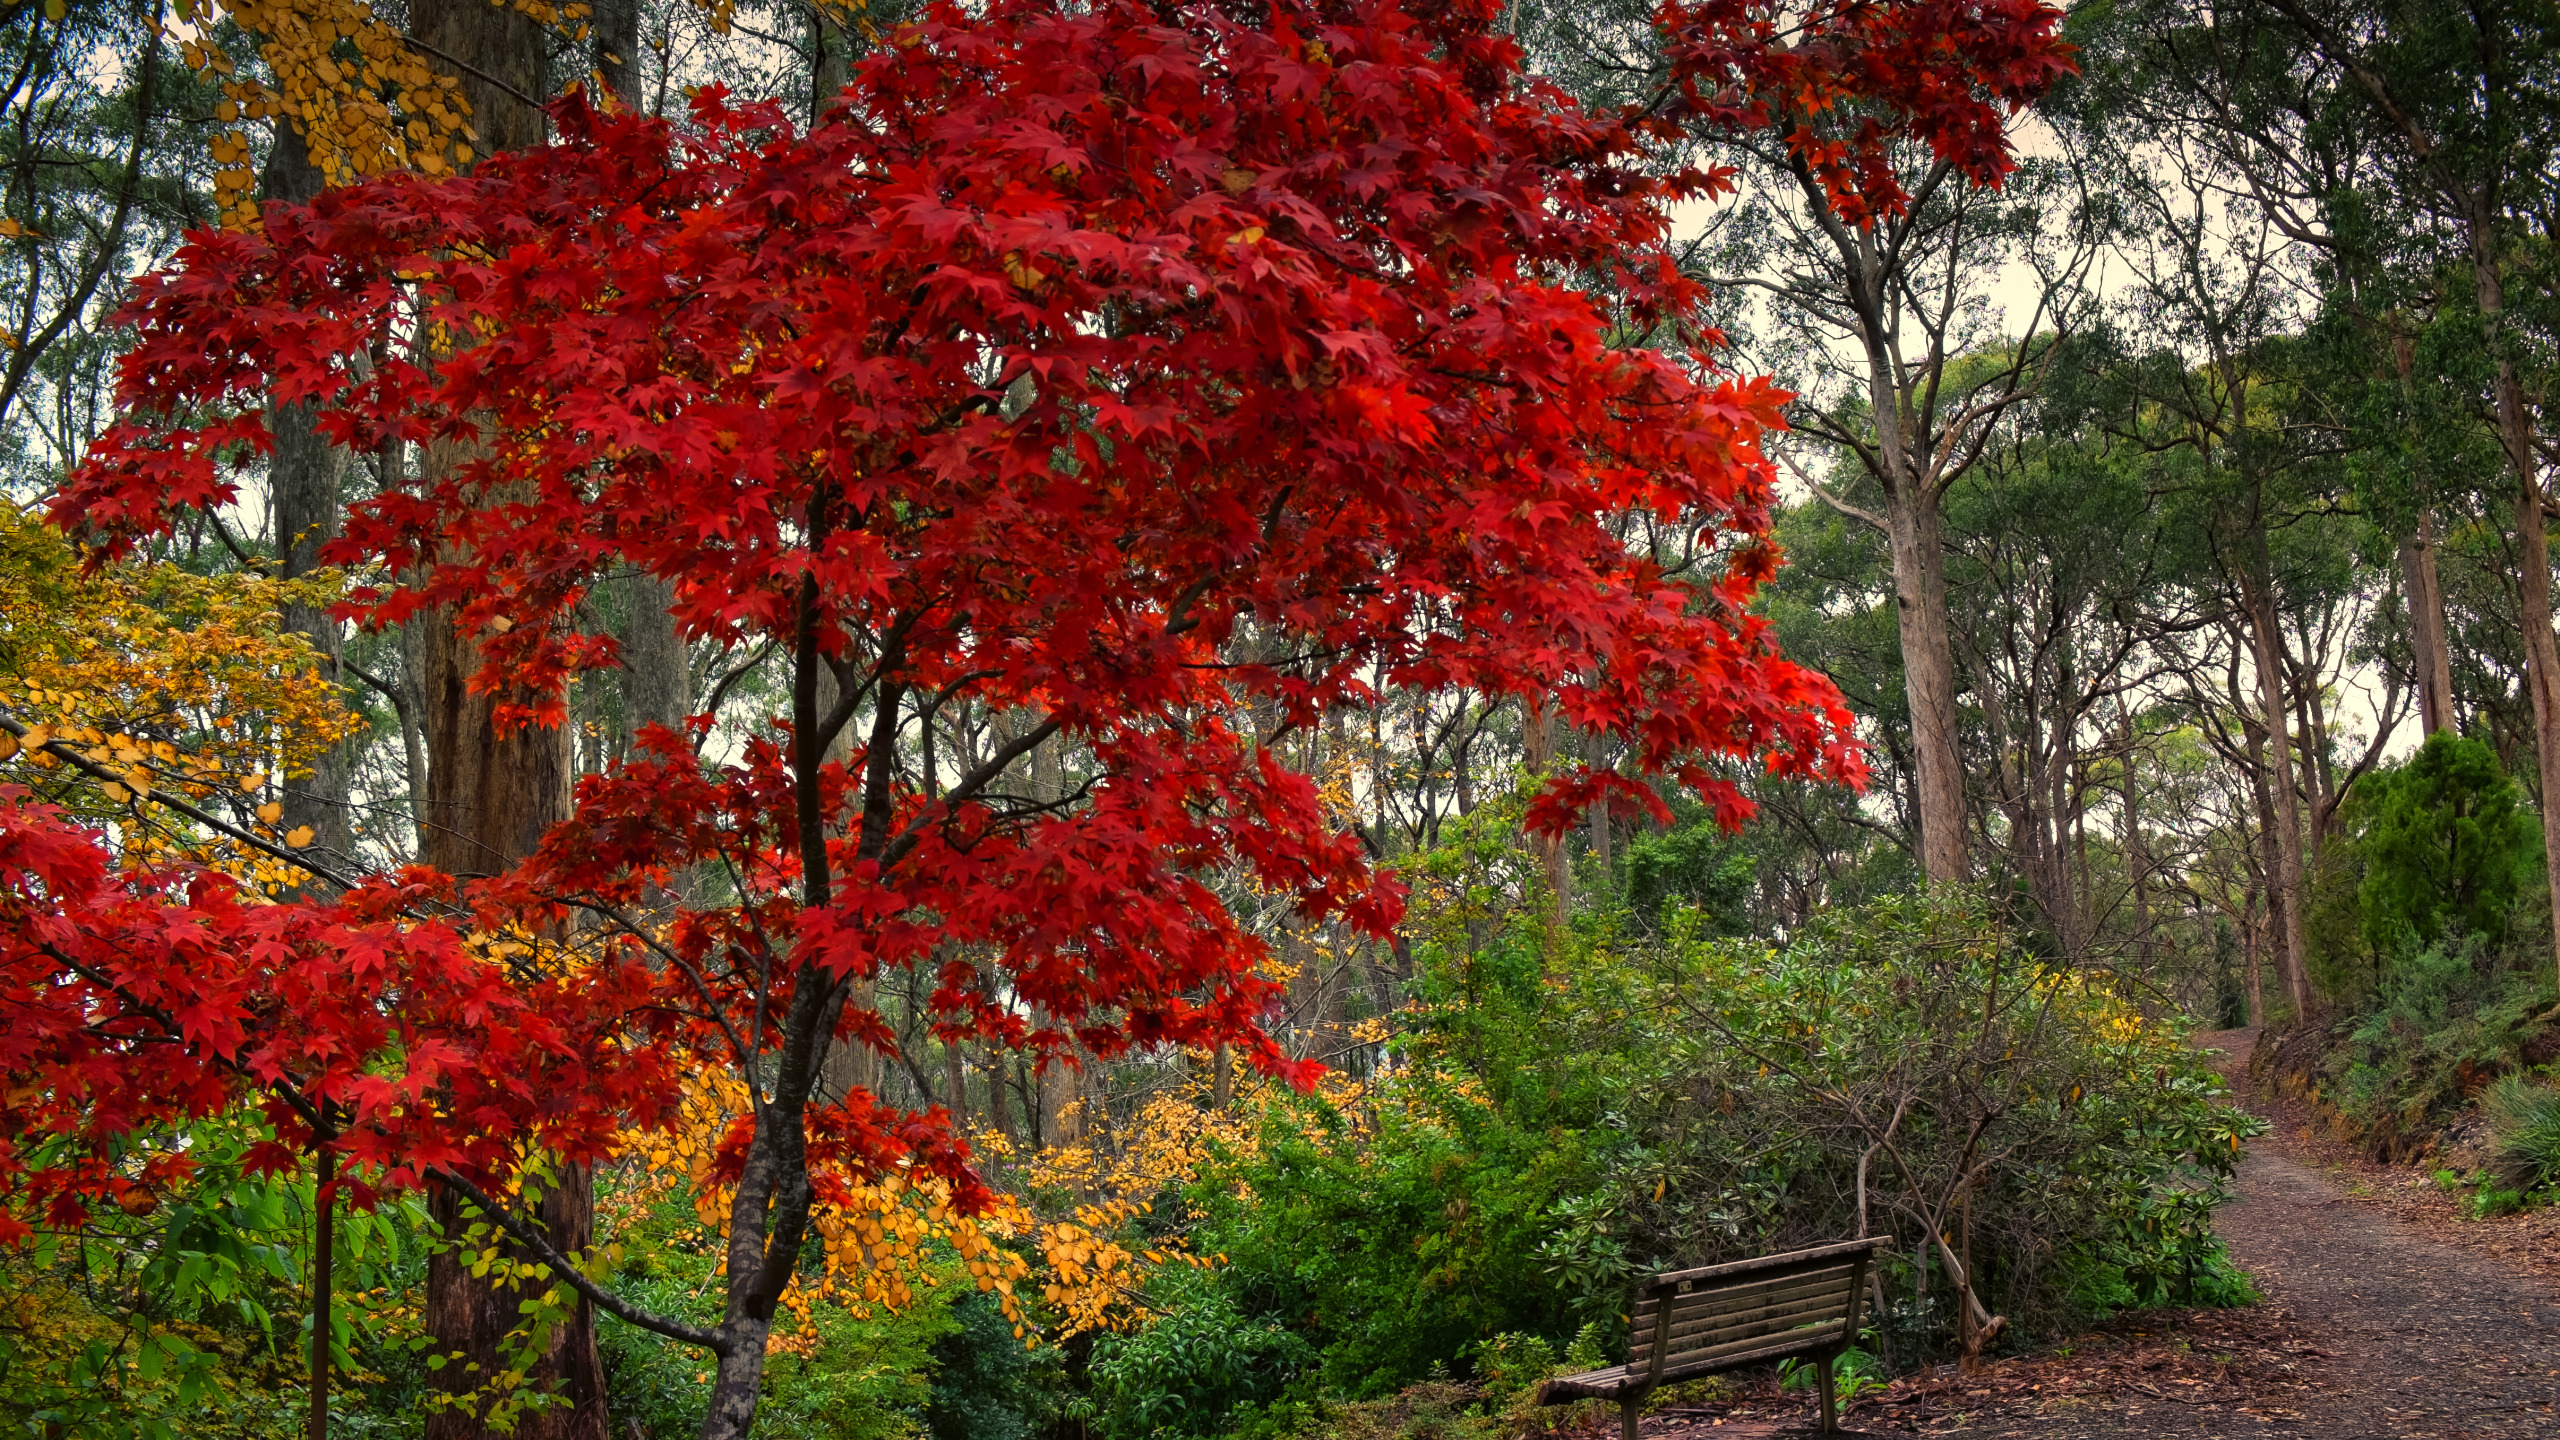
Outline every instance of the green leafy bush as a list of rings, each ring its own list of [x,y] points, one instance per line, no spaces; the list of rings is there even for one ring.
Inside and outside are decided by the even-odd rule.
[[[1314,1348],[1283,1325],[1245,1317],[1227,1295],[1212,1286],[1192,1286],[1169,1311],[1135,1334],[1107,1336],[1096,1344],[1090,1372],[1102,1433],[1112,1440],[1154,1440],[1158,1437],[1205,1437],[1220,1434],[1237,1408],[1276,1400],[1316,1362]]]
[[[2542,833],[2520,786],[2504,773],[2492,748],[2480,741],[2441,731],[2407,760],[2369,775],[2351,794],[2342,815],[2344,834],[2326,847],[2310,880],[2304,931],[2314,978],[2332,998],[2358,1006],[2405,981],[2389,972],[2403,958],[2424,955],[2441,943],[2458,950],[2468,936],[2494,943],[2523,920],[2518,903],[2540,891]]]
[[[1638,1275],[1832,1241],[1866,1230],[1897,1236],[1884,1270],[1893,1361],[1904,1367],[1956,1341],[1951,1269],[1920,1237],[1942,1229],[1970,1254],[1980,1294],[2021,1332],[2068,1323],[2093,1309],[2242,1298],[2247,1284],[2221,1260],[2208,1223],[2252,1120],[2223,1103],[2224,1085],[2174,1030],[2148,1021],[2100,976],[2057,966],[2017,943],[1970,897],[1951,895],[1836,911],[1784,946],[1716,938],[1694,913],[1657,936],[1628,937],[1596,922],[1559,937],[1532,911],[1425,932],[1388,1066],[1357,1106],[1285,1097],[1265,1113],[1259,1151],[1217,1169],[1193,1190],[1194,1248],[1230,1259],[1207,1277],[1243,1317],[1297,1330],[1321,1356],[1304,1395],[1265,1406],[1266,1420],[1298,1400],[1372,1401],[1443,1374],[1499,1392],[1524,1384],[1531,1356],[1594,1365],[1625,1354],[1627,1289]],[[2122,1298],[2086,1304],[2072,1277],[2101,1270]]]

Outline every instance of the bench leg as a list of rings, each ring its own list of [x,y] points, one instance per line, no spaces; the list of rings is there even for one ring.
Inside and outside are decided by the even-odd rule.
[[[1621,1397],[1619,1402],[1622,1425],[1622,1440],[1639,1440],[1639,1421],[1642,1405],[1642,1394],[1631,1393]]]
[[[1835,1390],[1831,1357],[1826,1356],[1816,1359],[1817,1377],[1820,1397],[1821,1433],[1832,1434],[1838,1431]]]

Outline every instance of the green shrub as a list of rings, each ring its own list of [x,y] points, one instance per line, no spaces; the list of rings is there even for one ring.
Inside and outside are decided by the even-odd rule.
[[[1844,1405],[1867,1390],[1884,1388],[1889,1382],[1877,1358],[1860,1349],[1853,1347],[1844,1350],[1832,1363],[1832,1378],[1836,1403]],[[1783,1392],[1812,1389],[1819,1382],[1820,1369],[1810,1361],[1788,1361],[1781,1367],[1780,1388]]]
[[[2560,1092],[2531,1083],[2521,1076],[2509,1075],[2492,1087],[2483,1097],[2482,1108],[2492,1130],[2499,1180],[2508,1188],[2519,1193],[2560,1185]]]
[[[995,1294],[970,1291],[949,1306],[954,1327],[932,1344],[931,1398],[925,1412],[926,1427],[937,1440],[1030,1440],[1038,1432],[1040,1415],[1056,1381],[1057,1351],[1053,1346],[1031,1351],[1017,1338]]]
[[[2360,1007],[2396,983],[2388,971],[2398,961],[2442,946],[2457,951],[2469,936],[2495,942],[2539,906],[2542,835],[2521,788],[2504,773],[2492,748],[2480,741],[2441,731],[2404,762],[2378,771],[2355,787],[2342,814],[2344,834],[2325,848],[2309,881],[2304,925],[2313,978],[2332,999]]]
[[[1498,1335],[1476,1347],[1473,1356],[1479,1384],[1490,1398],[1502,1399],[1537,1385],[1557,1370],[1558,1359],[1555,1347],[1541,1336],[1516,1333]]]
[[[1206,1437],[1220,1434],[1237,1408],[1276,1400],[1317,1361],[1313,1347],[1285,1326],[1245,1317],[1225,1293],[1209,1285],[1185,1286],[1172,1309],[1135,1334],[1109,1336],[1097,1343],[1089,1372],[1102,1433],[1112,1440],[1154,1440],[1158,1437]]]
[[[2398,1154],[2421,1150],[2445,1117],[2462,1106],[2481,1078],[2511,1070],[2533,1028],[2531,1017],[2550,1003],[2549,981],[2538,964],[2530,973],[2514,969],[2481,937],[2421,946],[2405,942],[2383,971],[2381,988],[2370,1010],[2342,1022],[2345,1042],[2326,1060],[2327,1096],[2376,1152]]]

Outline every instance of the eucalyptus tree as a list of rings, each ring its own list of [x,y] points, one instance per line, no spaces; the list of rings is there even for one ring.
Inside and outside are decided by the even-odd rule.
[[[2022,110],[2069,62],[2053,42],[2062,12],[2042,5],[1962,12],[1907,5],[1801,7],[1746,0],[1656,10],[1627,0],[1568,6],[1546,0],[1515,12],[1536,64],[1586,97],[1673,118],[1692,157],[1731,181],[1735,192],[1689,252],[1689,265],[1734,299],[1727,327],[1798,395],[1789,422],[1873,481],[1873,503],[1859,504],[1819,478],[1825,462],[1796,463],[1798,476],[1836,507],[1887,538],[1906,698],[1915,849],[1930,880],[1960,879],[1967,871],[1967,821],[1956,664],[1949,632],[1943,505],[1949,489],[1979,462],[2004,414],[2037,394],[2052,361],[2055,333],[2068,331],[2088,308],[2084,280],[2099,249],[2067,165],[2019,156],[2033,119]],[[1970,42],[1954,38],[1931,52],[1939,119],[1920,118],[1908,100],[1872,99],[1824,85],[1936,24],[1997,30],[2010,63],[1987,68]],[[1971,115],[2007,120],[1951,146],[1946,118],[1969,107]],[[1995,303],[1995,291],[2024,279],[2028,300],[2018,314]],[[1747,58],[1756,43],[1785,57],[1766,66]],[[1962,362],[1996,350],[2007,363],[1989,367]],[[1865,76],[1873,95],[1896,93]]]
[[[2372,326],[2386,371],[2403,392],[2397,418],[2411,456],[2402,477],[2427,483],[2415,500],[2437,504],[2470,467],[2433,444],[2469,420],[2493,437],[2511,517],[2517,618],[2534,718],[2536,773],[2560,775],[2560,646],[2553,633],[2545,474],[2553,458],[2543,400],[2555,331],[2555,235],[2560,221],[2560,12],[2536,0],[2488,0],[2460,7],[2359,0],[2140,0],[2105,12],[2142,61],[2143,89],[2186,105],[2184,120],[2213,143],[2264,211],[2339,256],[2335,290],[2389,323]],[[2450,656],[2423,654],[2418,670],[2431,725],[2449,724]],[[2436,600],[2424,575],[2403,580],[2423,613]],[[2551,848],[2547,879],[2560,885],[2560,847]],[[2415,627],[2423,653],[2433,642],[2427,615]]]

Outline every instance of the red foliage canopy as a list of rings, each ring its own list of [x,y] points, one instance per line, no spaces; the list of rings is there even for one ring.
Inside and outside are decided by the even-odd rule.
[[[2064,12],[2046,0],[1817,0],[1809,5],[1776,0],[1664,0],[1657,17],[1680,99],[1661,113],[1730,134],[1778,130],[1793,160],[1818,182],[1840,221],[1860,229],[1902,212],[1910,202],[1887,152],[1897,142],[1915,142],[1978,185],[1995,186],[2016,166],[2005,133],[2005,120],[2076,69],[2073,46],[2060,39]]]
[[[268,213],[263,234],[198,234],[132,305],[125,422],[96,447],[55,510],[109,553],[231,495],[275,401],[314,404],[335,441],[368,452],[401,441],[434,457],[358,504],[333,558],[403,578],[354,602],[368,624],[451,606],[514,723],[556,723],[571,674],[615,662],[611,640],[582,630],[578,603],[600,576],[637,567],[672,583],[682,630],[791,656],[795,710],[729,760],[698,764],[683,737],[578,789],[576,815],[513,873],[467,885],[416,872],[323,904],[246,905],[215,875],[119,876],[38,806],[0,807],[0,1167],[76,1198],[110,1134],[217,1105],[231,1082],[344,1104],[343,1145],[402,1180],[424,1166],[499,1178],[512,1145],[592,1157],[616,1125],[660,1123],[684,1066],[793,1052],[793,1025],[893,1044],[848,985],[890,967],[937,967],[940,1023],[1038,1049],[1236,1041],[1267,1069],[1299,1073],[1261,1031],[1264,947],[1220,898],[1228,876],[1383,934],[1401,899],[1271,745],[1270,718],[1299,727],[1385,683],[1545,697],[1739,822],[1749,803],[1712,767],[1744,758],[1784,774],[1857,783],[1864,770],[1830,684],[1782,659],[1746,604],[1779,560],[1766,538],[1774,477],[1756,447],[1786,397],[1696,354],[1705,296],[1667,261],[1661,203],[1701,183],[1655,179],[1627,128],[1524,76],[1493,4],[997,2],[978,15],[942,4],[862,69],[839,118],[800,134],[774,109],[703,94],[684,126],[561,108],[562,142],[441,181],[394,175]],[[534,976],[467,948],[430,899],[543,932],[570,906],[614,918],[706,859],[734,866],[744,895]],[[839,1165],[964,1164],[931,1116],[888,1115],[860,1096],[789,1112]],[[965,699],[1025,715],[1022,739],[968,774],[896,763],[917,708]],[[1064,806],[1008,792],[1003,765],[1061,731],[1092,756],[1098,779]],[[1548,790],[1532,822],[1553,830],[1611,793],[1659,806],[1635,778],[1579,772]],[[1687,539],[1700,565],[1677,577],[1603,523],[1634,512]],[[1048,1029],[979,990],[958,951],[993,957]],[[845,698],[819,709],[821,668]]]

